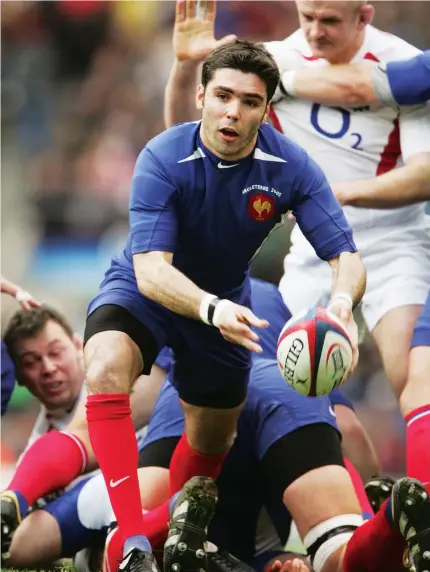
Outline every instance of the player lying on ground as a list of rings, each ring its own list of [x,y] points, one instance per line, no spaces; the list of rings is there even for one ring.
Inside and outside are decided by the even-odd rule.
[[[410,348],[415,324],[427,297],[430,280],[430,239],[426,226],[424,198],[428,196],[430,176],[430,114],[427,106],[403,107],[377,104],[348,109],[348,97],[343,94],[335,107],[327,107],[317,102],[324,101],[326,85],[321,82],[300,82],[300,95],[312,97],[311,101],[287,95],[289,72],[297,70],[297,74],[336,74],[329,64],[380,62],[417,56],[419,51],[393,35],[384,33],[371,26],[374,8],[365,2],[317,2],[298,0],[297,5],[301,29],[282,42],[268,42],[267,47],[274,55],[287,88],[274,94],[272,119],[277,126],[307,149],[323,170],[341,201],[369,207],[361,210],[347,205],[345,211],[368,273],[368,282],[362,305],[363,315],[380,351],[385,371],[399,399],[400,407],[407,423],[407,474],[426,482],[430,481],[430,464],[426,458],[429,451],[430,432],[429,385],[423,386]],[[197,3],[190,0],[178,4],[173,40],[176,57],[166,90],[165,115],[167,124],[196,118],[193,99],[193,90],[201,60],[217,44],[213,32],[215,2]],[[285,260],[285,273],[280,285],[284,300],[293,313],[305,307],[320,304],[330,295],[330,273],[320,264],[297,226],[292,232],[292,248]],[[387,67],[394,95],[400,103],[407,101],[405,81],[400,78],[406,64],[393,64]],[[428,53],[409,65],[420,65],[418,93],[411,89],[417,97],[426,93],[425,75],[429,58]],[[401,157],[403,164],[397,168]]]
[[[110,508],[105,487],[100,485],[100,478],[90,484],[81,483],[55,502],[47,505],[44,510],[31,514],[19,528],[12,544],[10,564],[16,567],[35,567],[61,557],[73,556],[76,551],[86,546],[99,536],[98,529],[101,522],[111,523]],[[255,312],[269,321],[271,326],[261,332],[260,342],[263,352],[255,356],[271,359],[276,359],[276,344],[280,331],[291,315],[283,303],[278,290],[274,285],[255,279],[251,279],[251,302]],[[369,439],[355,414],[349,401],[345,399],[338,390],[329,395],[337,417],[337,422],[343,432],[346,419],[347,434],[342,437],[342,446],[347,456],[367,473],[379,470],[376,456]],[[12,481],[11,486],[20,481],[25,483],[26,500],[32,504],[27,497],[39,480],[37,473],[42,461],[33,455],[31,465],[26,464],[25,456],[18,470],[17,478]],[[156,362],[168,372],[171,358],[164,350]],[[79,427],[79,437],[82,443],[88,441],[85,427]],[[57,473],[61,467],[55,467],[49,464],[48,476]],[[9,491],[7,499],[3,499],[3,509],[16,506],[4,503],[12,496]],[[151,498],[158,499],[158,494],[151,489]],[[93,452],[88,448],[89,456],[94,463]],[[351,477],[357,481],[357,475],[351,469]],[[146,496],[143,506],[149,509],[148,500]]]
[[[35,307],[29,311],[20,310],[11,319],[5,331],[5,340],[16,369],[19,384],[26,387],[40,402],[41,409],[29,439],[26,450],[20,459],[20,463],[10,485],[15,492],[5,492],[1,494],[2,542],[2,564],[6,563],[11,535],[30,506],[46,494],[67,487],[72,481],[64,476],[64,464],[74,464],[76,468],[74,476],[98,468],[89,443],[84,408],[87,392],[84,375],[82,338],[71,327],[67,320],[54,309],[45,306],[39,309]],[[164,364],[161,354],[149,377],[143,375],[137,382],[132,397],[133,421],[136,431],[146,425],[165,375],[161,368]],[[42,456],[38,438],[44,435],[43,440],[55,443],[59,434],[77,444],[70,457],[70,451],[57,447],[48,455]]]

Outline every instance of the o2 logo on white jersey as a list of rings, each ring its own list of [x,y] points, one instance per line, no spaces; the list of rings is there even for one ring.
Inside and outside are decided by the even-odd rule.
[[[315,130],[322,135],[331,139],[339,139],[346,135],[350,127],[351,121],[351,113],[343,108],[335,107],[329,108],[340,112],[342,123],[340,129],[334,132],[328,131],[321,127],[318,117],[321,104],[315,103],[312,105],[311,112],[310,121]],[[357,150],[364,150],[361,146],[362,136],[358,133],[349,133],[354,140],[350,148]]]

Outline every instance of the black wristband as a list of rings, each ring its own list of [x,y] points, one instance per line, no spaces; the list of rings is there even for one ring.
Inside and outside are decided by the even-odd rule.
[[[220,298],[214,298],[209,304],[208,308],[207,317],[209,324],[213,326],[213,319],[215,311],[215,309],[217,305],[221,300]]]

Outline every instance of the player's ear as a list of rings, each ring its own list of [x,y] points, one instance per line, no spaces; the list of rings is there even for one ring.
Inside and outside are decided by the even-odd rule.
[[[271,102],[269,102],[267,106],[264,114],[261,121],[261,124],[267,123],[268,121],[269,113],[270,115]]]
[[[81,335],[75,332],[73,335],[72,340],[75,347],[79,352],[83,352],[83,339]]]
[[[370,4],[366,4],[360,8],[359,19],[359,27],[363,29],[366,25],[370,25],[372,22],[374,17],[375,11],[374,7]]]
[[[205,90],[203,85],[201,84],[200,84],[197,91],[196,100],[196,105],[197,109],[202,109],[203,107],[204,98]]]

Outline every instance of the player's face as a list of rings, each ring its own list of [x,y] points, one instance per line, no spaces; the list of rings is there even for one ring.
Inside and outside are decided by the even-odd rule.
[[[332,63],[348,63],[361,46],[364,38],[364,29],[366,24],[370,23],[373,16],[373,8],[369,6],[360,7],[360,3],[347,1],[326,2],[322,1],[296,0],[299,17],[300,25],[312,50],[313,57],[323,58]]]
[[[51,320],[46,323],[42,331],[32,337],[18,342],[16,347],[17,363],[17,372],[19,383],[26,386],[31,393],[48,408],[71,408],[80,393],[84,378],[82,343],[78,337],[71,339],[62,327],[57,323]]]
[[[227,68],[223,68],[216,71],[213,77],[204,90],[201,85],[197,97],[197,106],[202,109],[202,121],[201,136],[204,144],[217,156],[226,160],[235,160],[245,157],[251,153],[257,139],[258,129],[267,117],[268,107],[266,88],[265,84],[257,75]]]

